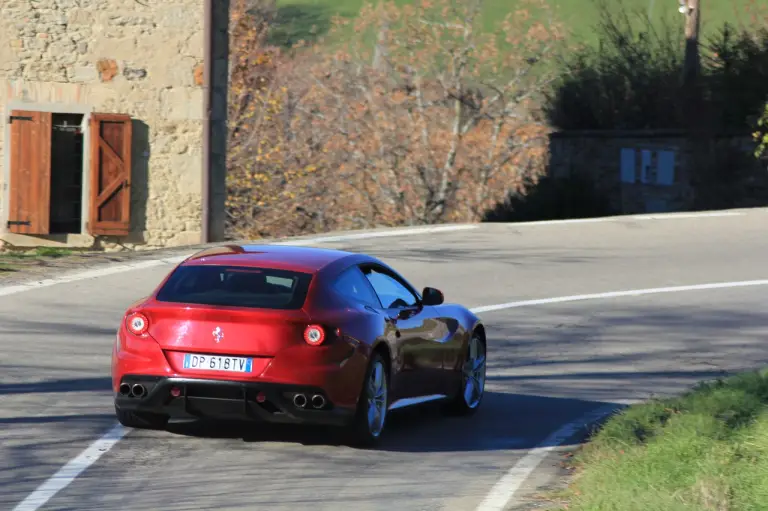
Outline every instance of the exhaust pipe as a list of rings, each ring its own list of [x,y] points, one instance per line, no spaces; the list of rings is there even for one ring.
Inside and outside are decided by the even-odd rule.
[[[315,394],[317,395],[312,396],[311,401],[312,405],[315,409],[319,409],[324,407],[326,402],[325,398],[321,395],[319,394]]]
[[[142,397],[145,393],[145,389],[143,385],[139,384],[135,384],[132,388],[132,395],[136,397]]]
[[[300,408],[304,408],[307,404],[307,399],[305,395],[303,394],[296,394],[293,399],[293,401],[294,405]]]
[[[131,393],[131,388],[129,384],[127,383],[122,383],[119,388],[119,393],[123,396],[129,396]]]

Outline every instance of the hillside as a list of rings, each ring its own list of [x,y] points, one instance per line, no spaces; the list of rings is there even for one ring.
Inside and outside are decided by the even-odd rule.
[[[353,18],[366,0],[278,0],[280,28],[277,38],[281,43],[290,43],[298,40],[311,38],[313,27],[316,33],[321,34],[328,29],[332,16],[337,15]],[[551,0],[561,20],[568,20],[575,40],[579,42],[590,43],[594,41],[594,32],[593,27],[598,15],[598,10],[593,0]],[[745,7],[756,0],[718,0],[718,2],[706,2],[703,7],[702,29],[704,37],[718,30],[724,22],[737,23],[749,19]],[[682,22],[682,17],[676,10],[676,3],[672,0],[623,0],[624,4],[629,10],[648,13],[654,21],[659,22],[665,18]],[[483,20],[485,27],[489,30],[510,11],[515,8],[516,0],[487,0]],[[413,0],[394,0],[399,4],[406,4]]]

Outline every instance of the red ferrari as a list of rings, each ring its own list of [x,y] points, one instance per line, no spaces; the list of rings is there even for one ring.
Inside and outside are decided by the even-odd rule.
[[[116,415],[123,426],[163,429],[169,420],[224,419],[340,426],[349,429],[355,444],[371,444],[380,438],[389,411],[440,400],[449,412],[465,415],[473,413],[482,402],[486,363],[486,332],[480,320],[464,306],[444,303],[441,291],[427,287],[420,293],[392,268],[372,256],[328,249],[282,246],[229,245],[204,250],[179,263],[150,296],[131,305],[119,327],[112,354],[112,377]]]

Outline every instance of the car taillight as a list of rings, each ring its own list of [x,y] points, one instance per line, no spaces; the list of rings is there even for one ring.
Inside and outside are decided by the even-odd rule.
[[[323,343],[325,339],[325,332],[322,326],[318,325],[308,325],[304,332],[304,338],[305,342],[313,346],[317,346]]]
[[[149,324],[148,320],[146,316],[140,313],[134,313],[129,315],[126,319],[126,325],[129,331],[133,334],[139,336],[144,335],[148,330]]]

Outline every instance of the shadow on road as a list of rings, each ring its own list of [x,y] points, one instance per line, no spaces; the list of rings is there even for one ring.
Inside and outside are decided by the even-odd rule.
[[[717,298],[688,295],[694,302],[683,307],[663,296],[646,298],[641,306],[636,300],[599,301],[516,309],[483,315],[489,334],[489,382],[523,395],[542,395],[620,403],[632,400],[666,396],[684,391],[702,380],[710,380],[768,365],[768,353],[765,349],[765,340],[768,335],[768,310],[749,301],[743,306],[721,307]],[[725,299],[733,300],[733,296],[723,295]]]
[[[31,416],[21,416],[0,418],[0,425],[29,425],[33,424],[38,425],[50,424],[60,426],[74,427],[83,426],[83,423],[90,425],[102,423],[106,425],[111,421],[115,420],[114,414],[100,413],[94,414],[53,415]]]
[[[672,307],[658,296],[654,305],[639,305],[637,301],[587,302],[539,307],[533,315],[531,308],[512,309],[484,316],[489,334],[488,386],[485,401],[478,413],[470,418],[444,417],[435,406],[392,413],[382,450],[402,452],[469,451],[531,448],[556,429],[597,407],[683,391],[697,382],[768,364],[765,340],[768,330],[766,311],[735,306],[725,308],[711,302]],[[303,444],[344,444],[344,438],[329,430],[305,427],[203,424],[183,427],[172,425],[169,434],[210,438],[230,438],[253,442],[295,442]],[[67,399],[83,400],[83,393],[109,393],[110,381],[108,374],[78,378],[73,374],[41,381],[20,380],[0,384],[0,395],[79,393]],[[32,417],[20,410],[14,416],[0,420],[0,424],[15,425],[51,423],[66,429],[78,423],[59,412]],[[47,368],[37,363],[22,373],[44,375]],[[2,363],[0,373],[11,374],[15,366]],[[99,406],[88,413],[105,412],[105,418],[112,412]]]
[[[544,437],[568,422],[607,404],[571,399],[561,399],[538,396],[527,396],[490,391],[486,393],[482,406],[474,416],[457,418],[444,415],[439,405],[428,405],[390,413],[385,434],[376,450],[396,452],[456,452],[529,449],[538,446]],[[295,443],[303,445],[347,445],[349,440],[342,429],[327,427],[209,422],[169,424],[168,433],[201,438],[235,439],[250,443]],[[589,425],[585,424],[585,434]]]
[[[440,263],[473,262],[480,263],[490,261],[515,267],[528,266],[540,266],[544,264],[556,264],[601,262],[618,257],[606,250],[581,248],[576,252],[570,247],[537,248],[533,249],[519,247],[494,249],[485,248],[481,250],[468,238],[450,245],[431,248],[416,245],[410,246],[404,243],[384,248],[371,242],[367,251],[359,241],[354,247],[339,243],[338,248],[353,252],[370,253],[385,260],[392,260],[392,264],[397,266],[404,261],[431,264]]]
[[[60,393],[77,392],[109,392],[111,388],[111,377],[107,376],[105,377],[71,378],[19,383],[0,384],[0,395],[17,394]]]

